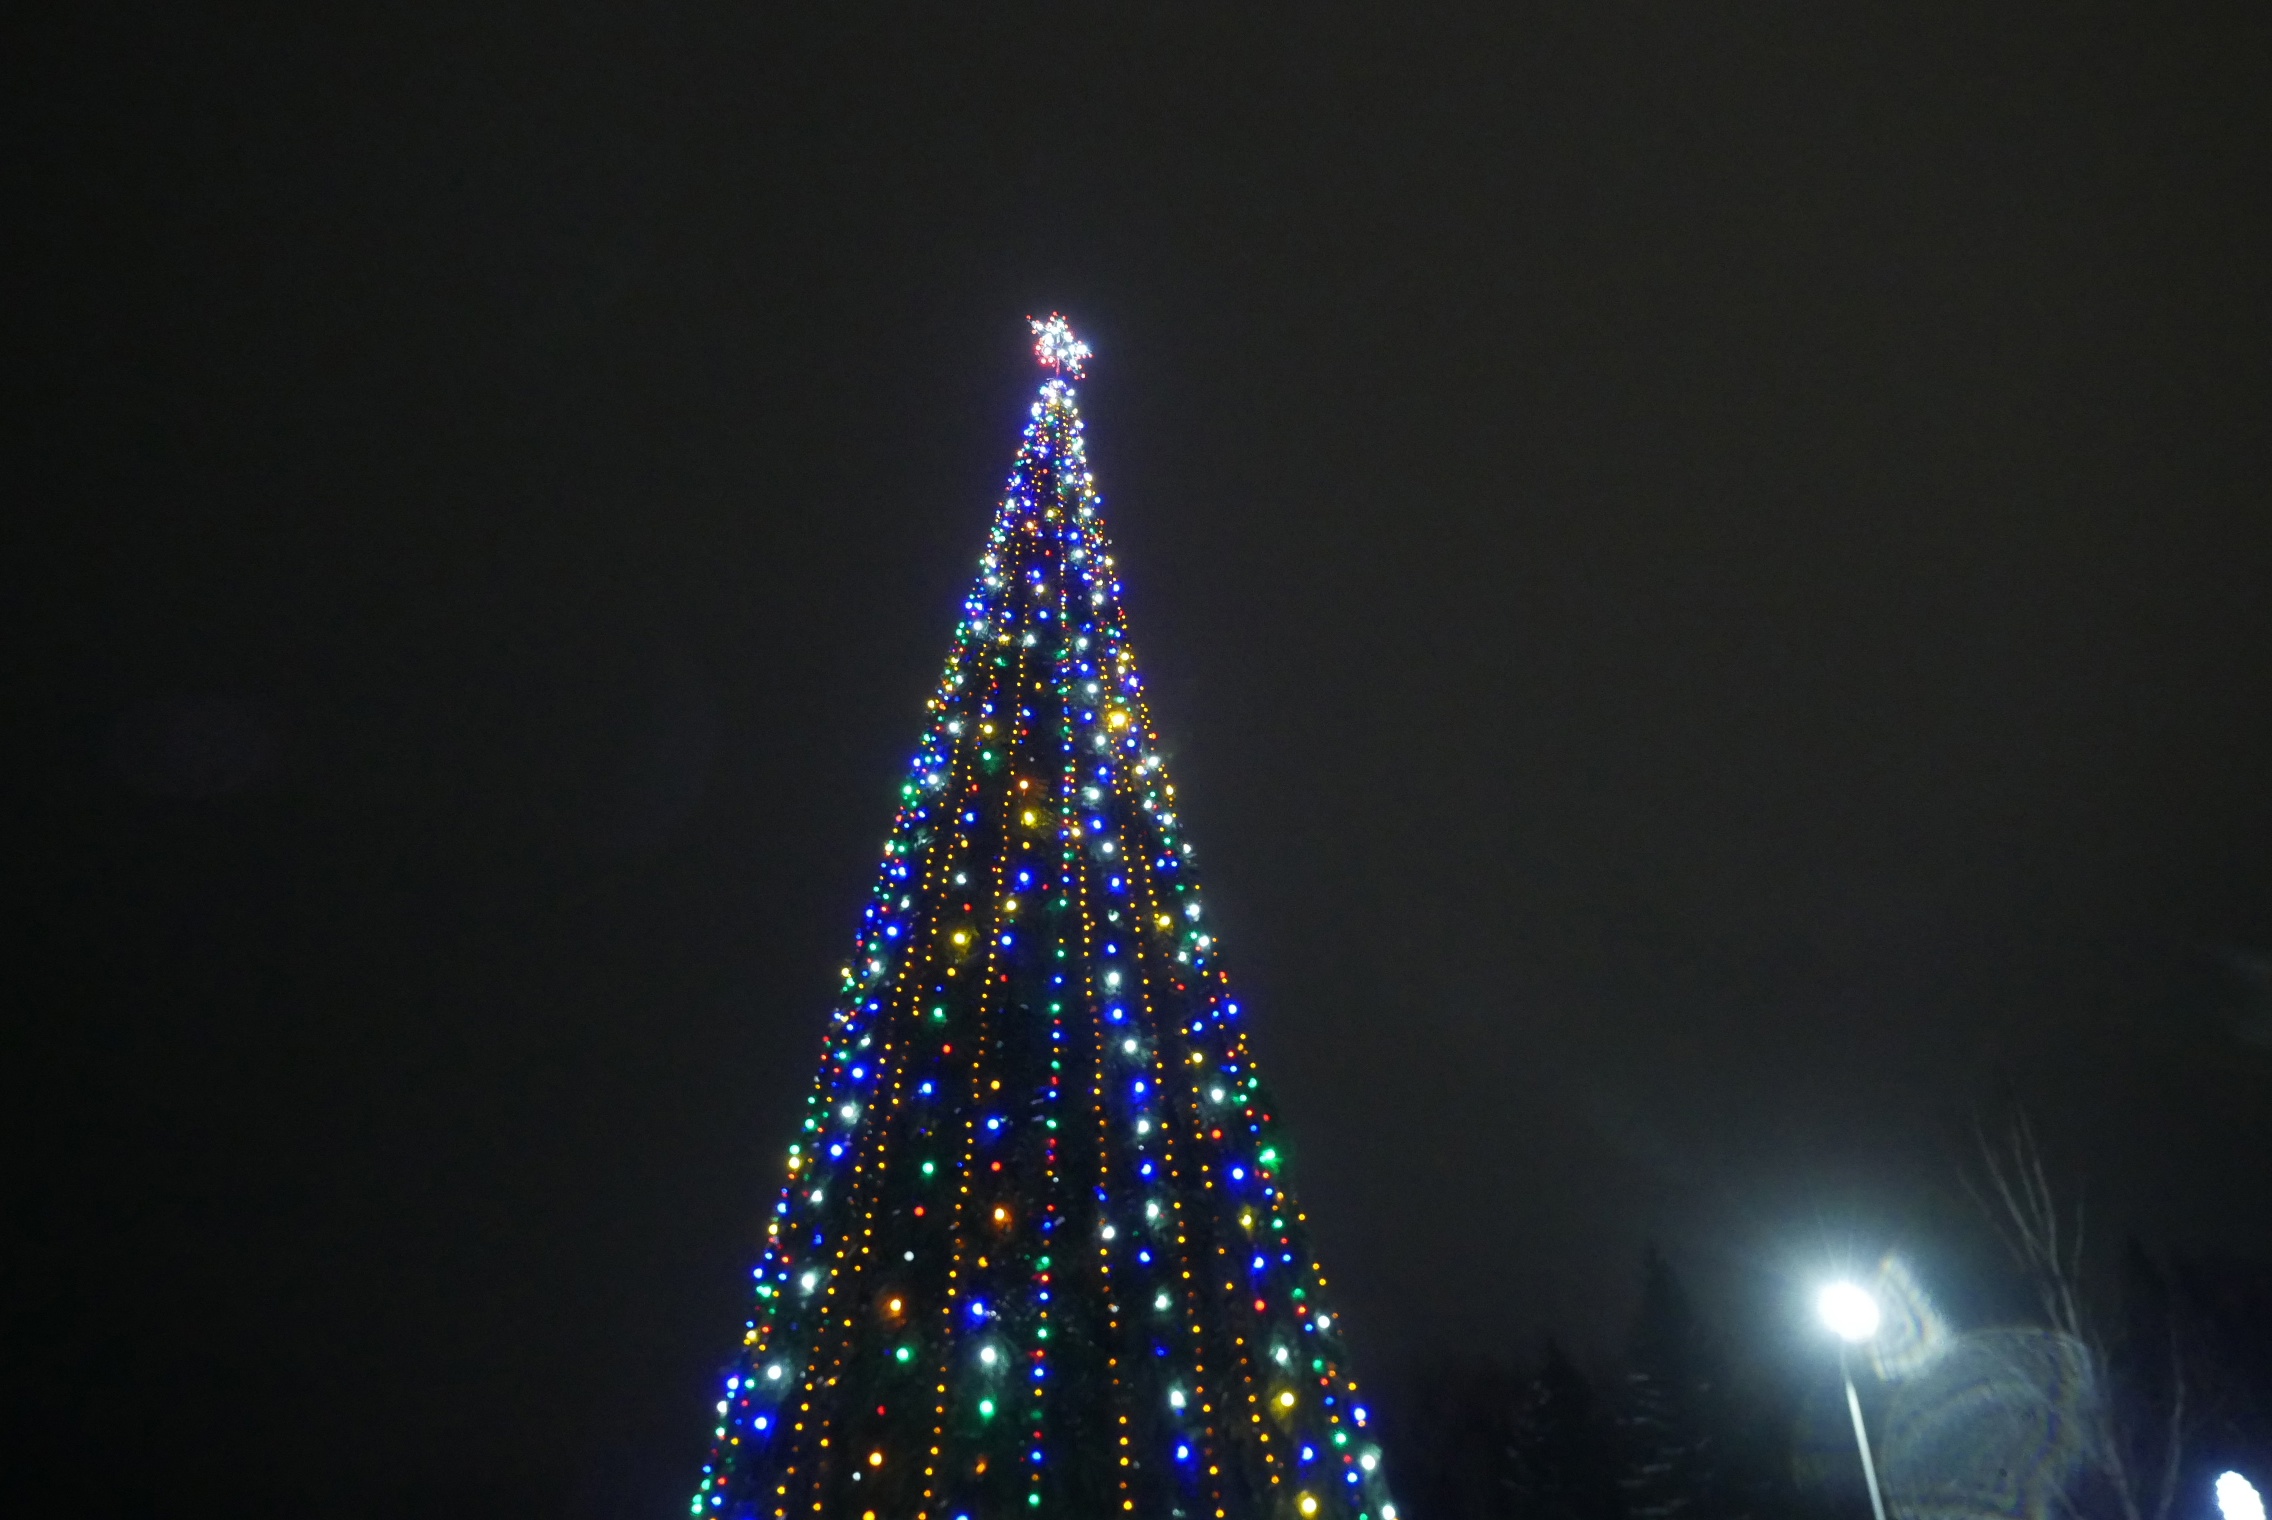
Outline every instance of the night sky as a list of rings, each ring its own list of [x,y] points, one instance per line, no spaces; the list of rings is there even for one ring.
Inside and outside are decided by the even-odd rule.
[[[2261,7],[1624,5],[1277,7],[82,7],[7,45],[6,662],[12,694],[4,1164],[8,1480],[84,1516],[665,1515],[680,1512],[841,961],[1034,384],[1024,317],[1062,307],[1098,351],[1082,400],[1167,756],[1363,1372],[1558,1334],[1588,1355],[1614,1351],[1653,1240],[1725,1318],[1810,1344],[1797,1294],[1826,1266],[1898,1248],[1954,1303],[1983,1258],[1955,1176],[1972,1114],[2012,1089],[2103,1233],[2209,1259],[2272,1254],[2272,971],[2272,754],[2272,15]]]

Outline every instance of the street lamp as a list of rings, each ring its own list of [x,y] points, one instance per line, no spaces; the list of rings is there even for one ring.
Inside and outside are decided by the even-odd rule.
[[[1818,1295],[1817,1309],[1824,1322],[1840,1340],[1839,1359],[1842,1379],[1875,1520],[1887,1520],[1878,1483],[1858,1396],[1851,1376],[1846,1347],[1874,1338],[1882,1319],[1876,1301],[1866,1290],[1849,1281],[1838,1281],[1825,1286]]]

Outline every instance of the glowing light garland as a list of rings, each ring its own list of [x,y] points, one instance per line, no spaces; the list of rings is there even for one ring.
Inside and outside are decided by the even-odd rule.
[[[754,1306],[717,1402],[713,1447],[690,1512],[739,1519],[998,1520],[1009,1515],[1234,1520],[1264,1515],[1398,1520],[1297,1207],[1284,1185],[1274,1109],[1242,1034],[1148,715],[1072,386],[1090,353],[1060,314],[1032,322],[1037,358],[1054,374],[1040,389],[919,745],[824,1043],[818,1077],[753,1276]]]

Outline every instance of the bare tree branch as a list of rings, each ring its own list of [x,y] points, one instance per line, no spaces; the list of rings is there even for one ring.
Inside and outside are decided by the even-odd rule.
[[[1984,1124],[1974,1124],[1980,1175],[1965,1174],[1963,1184],[2035,1292],[2047,1326],[2083,1348],[2094,1387],[2086,1421],[2092,1462],[2118,1504],[2124,1520],[2168,1520],[2174,1505],[2184,1446],[2185,1386],[2175,1326],[2170,1327],[2170,1385],[2167,1417],[2162,1426],[2158,1470],[2150,1507],[2141,1504],[2143,1492],[2113,1394],[2107,1350],[2089,1312],[2082,1284],[2087,1241],[2085,1203],[2079,1195],[2071,1212],[2062,1208],[2029,1115],[2013,1103],[2001,1134],[1992,1138]],[[2062,1494],[2062,1504],[2073,1514],[2073,1497]]]
[[[2167,1327],[2170,1385],[2169,1408],[2164,1434],[2161,1477],[2154,1510],[2154,1520],[2167,1520],[2173,1506],[2181,1467],[2186,1400],[2186,1390],[2177,1326],[2173,1318]]]

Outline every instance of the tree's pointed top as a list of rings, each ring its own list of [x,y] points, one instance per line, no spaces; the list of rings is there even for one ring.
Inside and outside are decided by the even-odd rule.
[[[1084,362],[1092,355],[1089,346],[1076,338],[1068,321],[1061,313],[1053,312],[1045,319],[1029,317],[1029,324],[1034,335],[1036,357],[1046,367],[1058,374],[1070,378],[1081,378]]]

